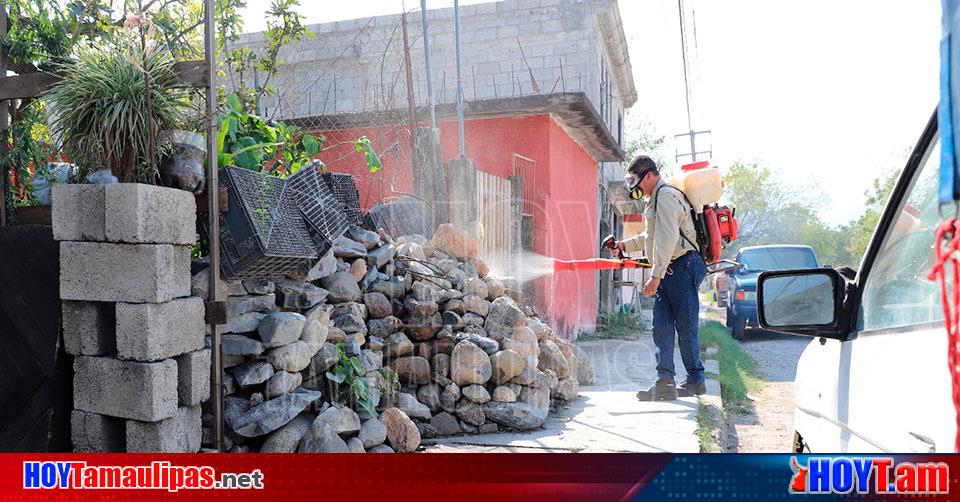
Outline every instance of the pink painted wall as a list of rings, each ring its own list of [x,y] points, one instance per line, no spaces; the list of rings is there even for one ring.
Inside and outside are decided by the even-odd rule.
[[[536,253],[560,259],[581,259],[595,256],[597,245],[597,203],[598,175],[597,162],[582,148],[548,115],[527,116],[468,120],[465,125],[466,156],[474,159],[479,170],[502,177],[513,176],[513,158],[515,153],[536,162],[535,179],[537,198],[532,203],[535,225],[533,248]],[[382,153],[383,169],[372,175],[368,173],[360,155],[349,155],[349,147],[341,147],[320,156],[332,171],[352,173],[356,178],[362,206],[367,209],[381,200],[412,191],[409,134],[405,127],[377,127],[323,133],[330,144],[367,135],[377,151]],[[580,330],[593,330],[597,316],[596,275],[590,272],[565,272],[559,275],[546,277],[536,282],[533,302],[545,312],[558,335],[570,338]],[[440,122],[442,154],[445,161],[459,156],[457,125],[455,121]]]

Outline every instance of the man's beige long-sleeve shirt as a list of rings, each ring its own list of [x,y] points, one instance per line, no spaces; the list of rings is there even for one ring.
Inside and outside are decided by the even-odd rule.
[[[693,242],[696,235],[690,215],[690,207],[678,189],[668,186],[660,190],[661,186],[668,185],[662,177],[652,191],[660,199],[657,201],[653,195],[646,198],[644,213],[647,227],[645,232],[624,241],[625,250],[629,252],[644,251],[653,265],[652,272],[654,277],[663,278],[671,262],[694,248],[691,244],[681,237],[680,232]]]

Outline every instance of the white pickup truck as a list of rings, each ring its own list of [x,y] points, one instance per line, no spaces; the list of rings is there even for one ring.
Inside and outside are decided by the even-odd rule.
[[[936,113],[926,127],[894,189],[855,278],[827,268],[761,273],[758,286],[759,324],[766,329],[813,337],[800,358],[796,375],[795,452],[953,452],[957,425],[947,360],[947,340],[939,284],[926,278],[935,260],[935,230],[942,220],[937,199],[940,153]]]

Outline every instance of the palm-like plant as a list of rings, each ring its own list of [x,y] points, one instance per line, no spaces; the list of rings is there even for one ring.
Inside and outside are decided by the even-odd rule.
[[[101,168],[109,168],[121,182],[145,181],[154,178],[150,167],[156,164],[150,156],[158,130],[175,128],[184,121],[187,104],[184,92],[175,88],[176,76],[173,70],[174,60],[168,49],[159,44],[151,43],[144,48],[130,38],[119,37],[98,47],[82,46],[77,49],[76,58],[61,68],[62,80],[45,96],[52,110],[51,131],[69,157],[80,166],[82,174]],[[145,77],[149,73],[149,87]],[[148,90],[151,98],[148,106]]]

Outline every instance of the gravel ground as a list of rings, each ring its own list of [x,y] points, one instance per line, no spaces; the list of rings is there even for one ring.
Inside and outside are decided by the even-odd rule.
[[[791,451],[794,431],[794,381],[797,361],[811,338],[753,330],[748,332],[741,345],[758,361],[764,381],[762,390],[756,398],[752,414],[729,414],[733,429],[727,431],[724,447],[728,451],[748,452],[787,453]]]

